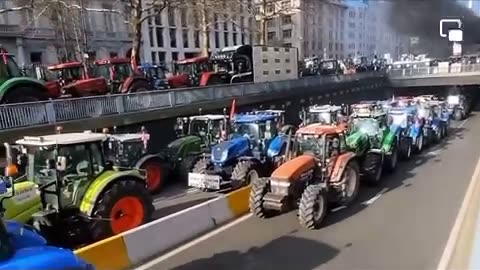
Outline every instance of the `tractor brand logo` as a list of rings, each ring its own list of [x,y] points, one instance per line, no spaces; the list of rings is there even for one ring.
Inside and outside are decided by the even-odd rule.
[[[300,181],[306,181],[310,180],[313,176],[313,169],[310,169],[310,170],[304,173],[300,176]]]
[[[37,194],[35,188],[33,187],[29,187],[18,191],[15,191],[15,196],[11,199],[17,203],[22,203],[29,200],[34,198]]]

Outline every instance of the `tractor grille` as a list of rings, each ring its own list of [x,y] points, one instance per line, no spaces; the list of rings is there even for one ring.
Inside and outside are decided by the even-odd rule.
[[[220,147],[214,147],[213,150],[213,159],[216,160],[221,160],[222,155],[224,148]]]

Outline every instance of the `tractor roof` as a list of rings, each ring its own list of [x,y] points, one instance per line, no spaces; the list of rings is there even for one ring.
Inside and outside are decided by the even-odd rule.
[[[200,62],[204,62],[209,60],[209,57],[201,56],[197,57],[189,58],[185,59],[176,61],[176,64],[190,64]]]
[[[235,117],[235,122],[238,123],[246,123],[263,122],[271,120],[274,120],[276,117],[277,116],[273,114],[261,113],[257,113],[255,114],[237,114]]]
[[[416,111],[416,106],[400,106],[396,107],[392,107],[389,112],[389,114],[395,115],[407,113],[414,113],[412,112]]]
[[[330,105],[314,105],[309,107],[309,112],[314,113],[330,112],[334,112],[339,111],[342,109],[340,106]]]
[[[95,65],[101,65],[118,64],[126,64],[130,63],[130,59],[126,58],[109,58],[105,59],[97,60],[95,62]]]
[[[110,136],[108,137],[121,142],[136,141],[141,141],[145,138],[148,140],[150,138],[149,134],[135,133],[127,133],[125,134],[116,134],[108,135]]]
[[[296,133],[298,135],[308,134],[309,135],[328,135],[341,133],[347,130],[345,126],[328,125],[317,123],[314,124],[311,124],[300,128]]]
[[[63,69],[76,68],[83,67],[83,63],[78,61],[73,61],[75,62],[70,62],[57,64],[48,66],[48,70],[59,70]]]
[[[104,140],[107,138],[107,134],[98,133],[65,133],[61,134],[58,134],[42,136],[27,136],[20,140],[16,141],[16,144],[22,145],[37,146],[65,145],[66,145],[95,142]]]
[[[192,116],[191,115],[190,120],[209,121],[208,120],[214,121],[218,120],[222,120],[225,118],[229,119],[227,118],[229,117],[221,114],[208,114],[206,115],[200,115]]]
[[[267,110],[259,110],[254,112],[257,114],[266,114],[281,115],[285,113],[285,111],[283,110],[274,110],[271,109]]]

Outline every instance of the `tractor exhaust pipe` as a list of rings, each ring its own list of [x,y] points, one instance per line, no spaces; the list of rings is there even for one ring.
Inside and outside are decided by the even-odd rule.
[[[4,146],[6,150],[6,155],[7,165],[13,164],[12,149],[10,144],[5,142],[4,145]]]
[[[290,128],[289,131],[287,140],[286,149],[285,159],[288,160],[290,160],[291,156],[291,144],[293,128]]]

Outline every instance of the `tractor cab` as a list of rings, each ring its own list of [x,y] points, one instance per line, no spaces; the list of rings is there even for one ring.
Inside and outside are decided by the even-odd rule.
[[[349,128],[351,133],[358,131],[369,136],[369,137],[378,135],[381,130],[387,129],[387,115],[381,106],[377,104],[356,104],[351,106],[352,114],[350,115],[350,119]],[[380,135],[383,137],[383,134]]]
[[[167,70],[165,66],[164,65],[144,64],[140,66],[139,65],[139,69],[147,79],[152,85],[153,89],[166,89],[170,88],[166,75]]]
[[[322,60],[320,63],[320,75],[336,75],[343,74],[343,71],[342,64],[339,60],[333,59],[329,59],[325,60]]]
[[[303,126],[310,124],[316,123],[320,123],[326,125],[332,125],[337,124],[342,121],[344,114],[344,108],[340,106],[330,105],[314,105],[305,110],[305,109],[300,112],[299,116],[302,121]]]
[[[208,80],[207,85],[219,84],[221,83],[226,84],[253,81],[253,69],[252,56],[253,50],[250,45],[237,45],[239,46],[228,47],[224,48],[219,52],[211,56],[210,60],[213,65],[214,75],[212,74]]]
[[[317,75],[319,74],[320,64],[320,59],[316,56],[313,57],[305,58],[303,62],[304,66],[305,67],[303,73],[302,71],[303,76],[310,76]]]
[[[250,146],[254,153],[256,153],[260,155],[265,152],[268,148],[269,143],[277,136],[279,132],[277,123],[280,119],[280,116],[270,113],[258,113],[244,114],[239,114],[235,116],[234,123],[234,132],[231,137],[243,137],[248,139],[250,143]]]
[[[177,61],[174,63],[172,73],[174,74],[168,78],[169,85],[173,88],[196,86],[201,85],[201,79],[203,74],[207,72],[211,72],[213,69],[212,65],[208,57],[200,56],[201,57],[196,57]]]
[[[191,135],[200,137],[203,141],[204,145],[209,146],[216,144],[222,141],[227,139],[227,136],[230,132],[230,125],[228,120],[228,116],[220,114],[217,115],[213,114],[208,114],[206,115],[198,115],[189,117],[177,118],[177,126],[176,124],[177,133],[181,136],[191,136]]]
[[[126,168],[130,168],[134,167],[137,161],[143,156],[147,153],[147,147],[150,135],[146,133],[128,133],[124,134],[115,134],[109,135],[107,140],[104,141],[104,148],[105,156],[107,160],[113,162],[113,164],[117,166]]]
[[[145,186],[145,176],[138,170],[128,170],[118,171],[113,169],[111,163],[107,162],[102,150],[103,142],[108,138],[105,133],[70,133],[30,137],[25,137],[15,143],[22,147],[22,152],[28,161],[26,172],[26,179],[36,184],[42,204],[41,210],[33,214],[32,218],[35,226],[50,242],[60,246],[72,248],[86,243],[90,243],[141,225],[150,218],[151,210],[147,203],[151,203],[151,198]],[[129,203],[140,206],[132,214],[139,215],[138,219],[116,214],[123,205],[123,198],[131,198]],[[109,218],[101,224],[90,217]],[[133,189],[137,189],[132,196]]]
[[[130,59],[126,58],[112,58],[108,59],[98,60],[94,62],[95,66],[94,72],[96,77],[103,77],[108,83],[109,93],[124,93],[141,92],[151,90],[152,88],[147,79],[142,76],[138,70],[133,70],[132,68]]]
[[[347,150],[345,136],[346,129],[342,126],[326,125],[319,123],[314,123],[301,128],[296,132],[293,149],[297,152],[295,156],[304,155],[310,155],[316,157],[320,162],[320,164],[326,164],[326,159],[336,158],[340,154],[341,154]]]

